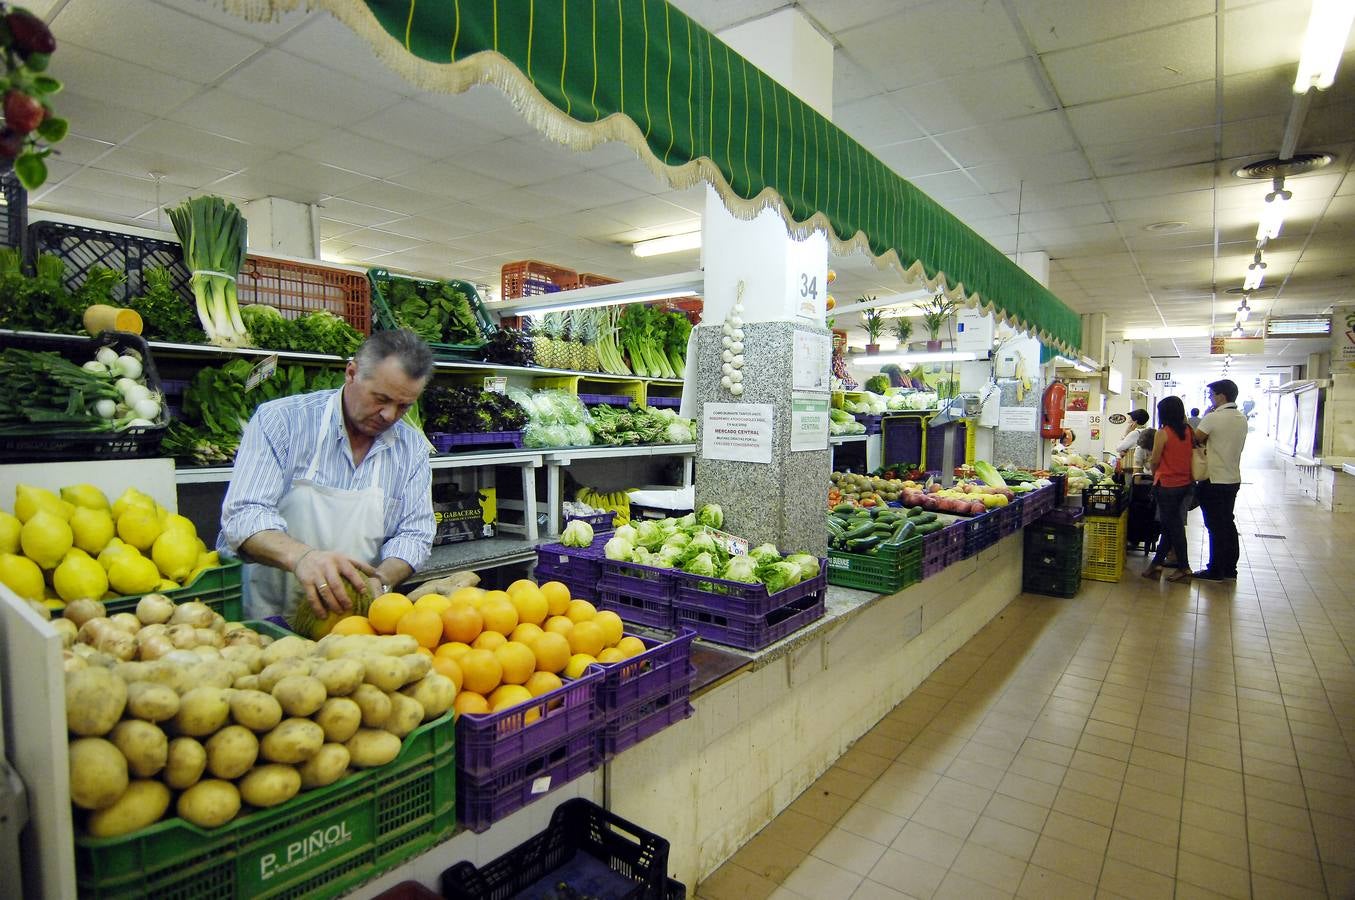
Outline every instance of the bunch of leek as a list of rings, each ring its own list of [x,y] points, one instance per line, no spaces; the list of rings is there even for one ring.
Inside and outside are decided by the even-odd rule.
[[[198,316],[211,344],[226,347],[248,346],[249,337],[238,308],[236,282],[245,255],[246,239],[246,222],[235,205],[218,196],[195,197],[178,206],[167,210],[183,249],[186,264],[192,275],[192,286],[196,299]]]

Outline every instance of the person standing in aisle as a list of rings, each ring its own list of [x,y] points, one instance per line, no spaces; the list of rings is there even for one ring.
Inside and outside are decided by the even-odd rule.
[[[1149,413],[1143,409],[1133,409],[1129,414],[1129,422],[1121,442],[1115,446],[1114,452],[1120,457],[1124,471],[1142,471],[1149,455],[1140,445],[1140,438],[1149,420]]]
[[[1238,387],[1233,381],[1226,379],[1209,384],[1213,408],[1201,421],[1195,432],[1195,444],[1207,448],[1208,478],[1199,484],[1201,509],[1209,536],[1210,553],[1207,567],[1193,574],[1196,579],[1219,581],[1236,579],[1240,549],[1234,511],[1241,480],[1240,463],[1247,432],[1247,420],[1236,405]]]
[[[344,582],[377,597],[408,578],[428,558],[434,533],[429,455],[421,434],[400,419],[419,398],[434,369],[429,346],[410,330],[378,331],[364,342],[347,366],[342,388],[283,398],[263,404],[254,413],[243,434],[224,503],[218,548],[246,560],[245,615],[255,619],[276,615],[290,617],[298,602],[308,602],[319,618],[351,608]]]
[[[1173,582],[1187,581],[1192,577],[1189,561],[1185,521],[1188,501],[1193,487],[1191,465],[1193,446],[1193,430],[1187,425],[1183,404],[1179,397],[1168,396],[1159,402],[1157,408],[1160,427],[1156,432],[1150,458],[1150,466],[1153,472],[1153,490],[1158,519],[1161,525],[1163,537],[1149,566],[1143,573],[1143,578],[1158,579],[1168,559],[1168,551],[1173,553],[1177,569],[1167,580]]]
[[[1197,429],[1201,420],[1200,414],[1200,410],[1197,408],[1191,408],[1189,416],[1186,421],[1192,430]]]

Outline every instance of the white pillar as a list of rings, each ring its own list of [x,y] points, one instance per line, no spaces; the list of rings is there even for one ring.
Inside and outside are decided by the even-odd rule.
[[[832,120],[833,46],[797,8],[785,8],[763,17],[719,32],[717,36],[732,48],[828,119]]]
[[[243,204],[242,212],[248,224],[247,237],[249,249],[266,254],[271,253],[306,259],[320,259],[319,219],[315,206],[275,197],[266,197]]]

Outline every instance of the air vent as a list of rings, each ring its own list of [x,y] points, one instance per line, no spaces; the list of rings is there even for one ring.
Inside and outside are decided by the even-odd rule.
[[[1331,334],[1331,318],[1327,316],[1296,316],[1292,317],[1270,317],[1265,322],[1265,337],[1289,337],[1293,338],[1310,337],[1325,337]]]
[[[1233,170],[1233,174],[1237,177],[1249,179],[1270,180],[1305,174],[1327,167],[1333,162],[1334,156],[1328,152],[1298,154],[1288,159],[1270,158],[1250,163]]]

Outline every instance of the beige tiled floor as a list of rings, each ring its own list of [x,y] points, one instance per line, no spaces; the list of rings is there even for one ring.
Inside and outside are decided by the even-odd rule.
[[[1132,554],[1120,584],[1089,582],[1072,601],[1023,595],[947,661],[780,815],[697,889],[704,900],[962,898],[1260,898],[1355,897],[1355,541],[1355,516],[1329,514],[1275,486],[1279,473],[1257,446],[1237,506],[1244,555],[1236,584],[1158,585],[1138,577],[1144,559]],[[1197,511],[1189,525],[1192,559],[1203,568],[1205,534]]]

